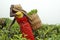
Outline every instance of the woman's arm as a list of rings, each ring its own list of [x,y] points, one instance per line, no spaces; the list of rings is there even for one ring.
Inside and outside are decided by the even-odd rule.
[[[8,30],[10,30],[10,29],[15,22],[15,17],[9,26]]]
[[[16,15],[15,12],[14,14],[10,8],[10,17],[12,17]]]
[[[16,16],[14,9],[13,11],[14,5],[11,5],[10,12],[10,17],[12,17]]]

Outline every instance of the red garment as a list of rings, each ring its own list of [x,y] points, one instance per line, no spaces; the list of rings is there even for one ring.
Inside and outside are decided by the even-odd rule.
[[[20,26],[20,29],[24,37],[24,34],[28,36],[25,36],[27,39],[34,40],[34,36],[32,30],[32,29],[29,22],[28,21],[26,16],[25,16],[21,18],[16,18],[17,21]]]

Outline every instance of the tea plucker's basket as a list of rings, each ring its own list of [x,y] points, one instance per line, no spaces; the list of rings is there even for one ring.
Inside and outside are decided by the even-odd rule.
[[[39,17],[37,13],[37,10],[35,8],[34,10],[30,10],[32,11],[28,13],[28,16],[33,20],[29,20],[29,21],[31,24],[33,30],[35,30],[41,27],[42,23],[41,24],[41,19]]]

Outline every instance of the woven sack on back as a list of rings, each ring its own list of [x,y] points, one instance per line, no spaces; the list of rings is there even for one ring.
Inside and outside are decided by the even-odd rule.
[[[31,24],[33,30],[35,30],[41,27],[41,23],[42,24],[40,19],[37,13],[34,13],[31,15],[28,16],[33,20],[29,20],[29,21]]]

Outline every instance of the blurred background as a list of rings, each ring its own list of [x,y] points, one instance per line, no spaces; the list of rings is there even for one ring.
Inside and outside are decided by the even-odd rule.
[[[21,4],[21,5],[25,11],[26,10],[28,12],[33,9],[37,9],[38,10],[38,14],[40,18],[42,21],[42,23],[49,24],[60,24],[60,0],[0,0],[0,19],[2,17],[7,18],[11,18],[12,19],[14,18],[10,17],[10,8],[11,4]]]

